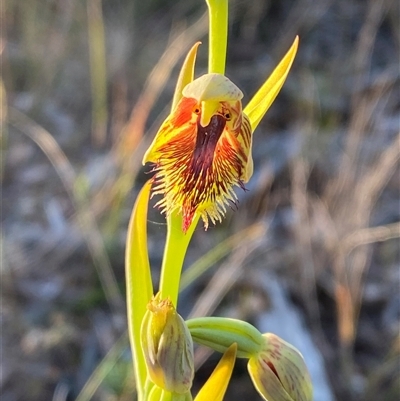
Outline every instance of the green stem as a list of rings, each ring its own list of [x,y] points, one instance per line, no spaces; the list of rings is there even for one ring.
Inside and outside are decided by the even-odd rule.
[[[169,297],[176,308],[177,304],[180,283],[180,279],[183,263],[187,248],[193,233],[199,219],[199,215],[196,214],[191,225],[185,234],[182,229],[182,217],[175,212],[167,217],[167,226],[168,228],[161,272],[160,284],[161,300]]]
[[[209,60],[208,73],[214,73],[225,74],[225,68],[227,45],[228,17],[228,0],[206,0],[209,10]]]

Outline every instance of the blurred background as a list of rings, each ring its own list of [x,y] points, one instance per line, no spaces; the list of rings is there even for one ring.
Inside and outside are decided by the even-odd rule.
[[[265,332],[274,332],[301,349],[315,384],[315,401],[392,401],[400,399],[400,275],[399,266],[400,206],[399,132],[400,102],[399,79],[400,5],[392,0],[231,0],[227,76],[243,90],[245,105],[299,34],[300,48],[286,84],[254,135],[255,172],[244,193],[238,188],[239,208],[229,212],[223,223],[205,232],[199,224],[187,255],[179,309],[184,316],[220,315],[245,319]],[[196,76],[207,71],[207,27],[206,4],[201,0],[31,0],[27,1],[5,0],[1,18],[2,82],[1,86],[2,162],[1,365],[0,392],[2,401],[84,400],[117,401],[136,399],[126,329],[124,266],[124,241],[132,205],[141,186],[149,178],[148,167],[141,167],[142,155],[168,112],[177,75],[184,56],[193,43],[201,39]],[[157,283],[165,234],[165,219],[150,207],[148,221],[150,260]],[[245,361],[238,360],[226,400],[260,400],[248,377]],[[198,371],[195,388],[204,382],[220,357],[200,347],[196,352]]]

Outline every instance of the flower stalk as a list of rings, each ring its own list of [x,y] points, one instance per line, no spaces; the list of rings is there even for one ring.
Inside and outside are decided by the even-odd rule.
[[[224,74],[225,72],[228,28],[228,0],[206,0],[209,10],[209,60],[208,73],[215,73]]]
[[[188,245],[195,229],[200,216],[198,215],[194,216],[194,220],[186,233],[182,232],[182,217],[177,213],[167,216],[167,235],[161,271],[160,284],[160,292],[162,298],[170,297],[172,304],[177,306],[181,272],[184,259]],[[194,70],[198,46],[201,44],[197,42],[191,48],[184,62],[180,72],[174,94],[171,108],[171,112],[174,110],[182,97],[183,88],[188,84],[194,80]],[[175,277],[172,281],[171,277]]]
[[[161,297],[165,298],[169,297],[173,305],[177,306],[181,272],[186,252],[190,241],[200,216],[201,215],[195,215],[191,224],[186,232],[182,232],[182,217],[175,212],[167,216],[167,236],[162,265],[160,281],[160,289]]]

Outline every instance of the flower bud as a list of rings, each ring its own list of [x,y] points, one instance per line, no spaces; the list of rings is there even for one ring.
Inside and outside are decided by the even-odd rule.
[[[141,342],[149,376],[152,381],[159,387],[172,393],[183,394],[189,391],[192,385],[194,374],[193,351],[193,344],[191,335],[183,319],[176,311],[172,303],[169,299],[160,300],[159,293],[149,303],[141,327]]]
[[[311,380],[303,358],[298,350],[277,336],[271,333],[263,334],[264,342],[262,349],[259,353],[251,357],[248,364],[248,369],[252,380],[258,392],[262,395],[265,400],[272,401],[311,401],[313,392]]]

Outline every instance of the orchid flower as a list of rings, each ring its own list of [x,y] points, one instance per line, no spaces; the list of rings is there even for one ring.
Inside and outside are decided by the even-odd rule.
[[[233,187],[238,186],[245,190],[244,184],[252,177],[253,163],[251,155],[252,134],[281,88],[292,63],[297,49],[298,38],[296,38],[291,48],[274,72],[243,111],[242,104],[243,92],[222,73],[211,72],[191,81],[181,90],[177,88],[182,97],[161,126],[152,143],[143,158],[143,164],[149,162],[153,163],[155,172],[153,194],[164,196],[156,205],[169,216],[176,211],[182,215],[182,229],[185,234],[193,221],[195,214],[201,215],[206,230],[210,221],[214,223],[221,220],[226,211],[226,205],[237,200]],[[193,48],[197,50],[198,44]]]
[[[251,139],[251,125],[249,119],[242,111],[241,101],[243,94],[238,87],[222,74],[213,73],[204,75],[185,86],[182,92],[183,97],[159,130],[143,161],[155,163],[155,174],[154,194],[160,194],[164,197],[156,204],[169,215],[177,209],[182,215],[183,219],[182,231],[186,232],[190,226],[196,213],[200,214],[207,229],[209,218],[213,223],[220,221],[226,210],[225,204],[237,201],[232,186],[237,185],[243,188],[251,175],[249,158]]]

